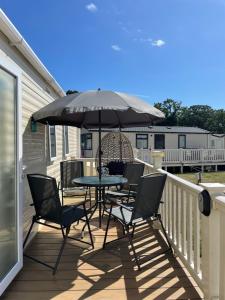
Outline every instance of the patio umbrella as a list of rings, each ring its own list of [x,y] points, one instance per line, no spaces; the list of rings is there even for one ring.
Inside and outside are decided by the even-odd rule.
[[[55,125],[62,125],[75,126],[81,128],[83,127],[87,129],[95,128],[99,128],[99,176],[101,179],[101,132],[102,128],[120,128],[144,126],[150,126],[153,122],[164,118],[164,114],[159,110],[143,101],[137,97],[123,93],[110,91],[106,91],[98,89],[97,91],[89,91],[81,93],[77,93],[62,97],[54,101],[33,114],[33,119],[44,124]]]

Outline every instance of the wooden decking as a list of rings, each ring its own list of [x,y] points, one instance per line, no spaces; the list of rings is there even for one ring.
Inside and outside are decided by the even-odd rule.
[[[126,239],[113,243],[108,245],[106,250],[101,250],[105,226],[106,217],[104,217],[103,228],[98,230],[96,218],[91,221],[95,244],[95,250],[89,251],[84,245],[74,241],[69,241],[65,249],[57,274],[52,276],[52,271],[43,266],[26,259],[24,263],[24,268],[10,286],[3,297],[4,300],[47,300],[51,299],[58,300],[95,299],[102,300],[111,299],[121,300],[128,299],[132,300],[151,299],[159,300],[166,299],[201,299],[201,292],[187,271],[183,266],[179,260],[168,254],[159,256],[150,260],[149,255],[151,257],[165,249],[166,245],[163,239],[157,230],[150,229],[148,223],[137,229],[134,238],[134,242],[138,253],[141,257],[141,261],[143,265],[142,271],[138,271],[132,260],[132,255]],[[47,262],[54,262],[60,245],[61,237],[60,232],[46,227],[39,232],[32,242],[27,252]],[[121,232],[120,225],[112,221],[109,236],[109,240],[117,237]],[[71,235],[80,235],[81,224],[71,231]]]

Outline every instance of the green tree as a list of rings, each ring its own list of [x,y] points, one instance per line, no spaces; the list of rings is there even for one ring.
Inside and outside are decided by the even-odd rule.
[[[210,121],[214,113],[214,111],[210,106],[206,105],[192,105],[194,106],[186,107],[182,107],[180,115],[178,124],[181,126],[187,126],[198,127],[204,129],[209,130]]]
[[[79,93],[79,91],[75,90],[70,90],[70,89],[66,91],[66,95],[75,94],[75,93]]]
[[[225,110],[223,109],[218,109],[220,110],[215,110],[208,122],[208,130],[215,133],[220,133],[224,134],[225,132]]]
[[[167,99],[161,103],[160,102],[156,103],[155,104],[154,106],[160,110],[165,114],[165,120],[160,123],[160,125],[163,125],[174,126],[178,125],[178,122],[182,108],[181,107],[181,103],[180,101],[176,101],[172,99]]]

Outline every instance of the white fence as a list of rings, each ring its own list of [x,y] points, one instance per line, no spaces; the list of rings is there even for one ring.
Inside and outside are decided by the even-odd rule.
[[[164,156],[163,163],[164,165],[171,164],[176,164],[201,163],[214,163],[225,162],[225,149],[167,149],[163,150],[159,150],[164,152]],[[142,160],[148,163],[153,163],[152,152],[153,151],[142,149],[136,149],[137,157]]]
[[[198,197],[203,188],[160,169],[160,172],[167,174],[167,178],[166,185],[164,190],[163,199],[164,204],[161,207],[161,211],[162,219],[170,240],[176,253],[181,259],[201,289],[203,286],[202,282],[201,259],[200,243],[201,237],[200,239],[201,229],[200,231],[201,218],[198,206]],[[152,165],[145,163],[145,174],[156,171]]]
[[[204,299],[212,299],[225,300],[225,193],[225,185],[217,184],[205,184],[212,198],[211,213],[209,217],[200,214],[198,203],[198,199],[203,187],[191,183],[161,169],[157,169],[158,172],[167,174],[167,180],[163,195],[163,203],[160,210],[165,227],[169,238],[176,253],[185,265],[204,293]],[[150,173],[157,170],[152,165],[145,163],[145,173]],[[143,162],[137,159],[138,162]]]
[[[97,173],[96,160],[93,158],[80,158],[81,161],[82,159],[84,166],[84,175],[87,176],[93,176],[97,175]]]
[[[168,175],[163,195],[163,203],[160,209],[162,220],[164,224],[169,238],[174,250],[204,293],[204,299],[210,300],[212,299],[225,300],[225,194],[220,192],[225,190],[225,185],[216,184],[212,185],[208,184],[209,188],[207,188],[212,197],[211,213],[209,217],[206,217],[199,212],[198,201],[199,195],[202,191],[203,187],[191,183],[161,169],[157,169],[157,171]],[[85,168],[85,175],[96,175],[95,159],[83,159]],[[156,170],[153,165],[144,162],[138,159],[136,160],[145,164],[145,174],[155,172]]]

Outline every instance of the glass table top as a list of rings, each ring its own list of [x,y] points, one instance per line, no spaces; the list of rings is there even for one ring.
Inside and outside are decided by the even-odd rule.
[[[127,183],[127,179],[125,177],[115,176],[103,176],[100,180],[98,176],[84,176],[82,177],[76,178],[72,180],[73,183],[82,186],[93,186],[91,187],[98,186],[109,186],[122,185],[126,183]]]

